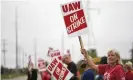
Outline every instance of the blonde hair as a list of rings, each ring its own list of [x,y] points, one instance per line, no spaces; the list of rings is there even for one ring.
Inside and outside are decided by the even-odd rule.
[[[125,63],[125,65],[131,68],[132,68],[132,62],[129,61]]]
[[[110,50],[109,49],[108,53],[112,52],[113,53],[119,58],[117,64],[123,65],[123,63],[121,59],[120,55],[118,51],[114,49]]]

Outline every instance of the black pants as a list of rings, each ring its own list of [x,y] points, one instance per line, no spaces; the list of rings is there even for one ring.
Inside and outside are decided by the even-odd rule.
[[[27,80],[37,80],[37,76],[38,78],[37,73],[37,69],[32,69],[31,72],[29,70],[27,76],[28,76]]]

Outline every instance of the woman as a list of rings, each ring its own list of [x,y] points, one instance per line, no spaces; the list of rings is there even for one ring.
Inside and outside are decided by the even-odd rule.
[[[48,71],[45,71],[41,72],[41,74],[42,80],[51,80],[51,76],[49,72]]]
[[[132,63],[129,61],[125,63],[125,67],[126,75],[126,80],[133,80],[133,76],[132,67]]]
[[[119,64],[121,63],[120,56],[118,52],[114,50],[110,50],[107,54],[108,54],[107,59],[107,64],[95,65],[91,59],[90,59],[88,54],[86,50],[85,49],[81,49],[82,54],[83,54],[87,61],[90,67],[98,72],[98,74],[103,75],[104,75],[104,80],[125,80],[125,74],[123,69],[121,65]]]
[[[46,70],[41,72],[40,72],[42,80],[51,80],[51,74]],[[48,65],[48,62],[46,60],[45,64],[47,68]]]

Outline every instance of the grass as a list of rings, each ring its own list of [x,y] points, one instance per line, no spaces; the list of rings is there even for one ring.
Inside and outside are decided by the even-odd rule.
[[[1,75],[1,79],[9,79],[21,76],[24,76],[26,74],[17,74],[13,73],[15,74],[3,74]]]

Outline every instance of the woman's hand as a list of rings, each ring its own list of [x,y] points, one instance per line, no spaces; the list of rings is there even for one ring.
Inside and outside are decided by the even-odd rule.
[[[96,65],[95,64],[92,60],[92,59],[89,55],[85,49],[81,49],[81,52],[84,56],[90,68],[96,70],[98,73],[98,66]]]
[[[88,55],[88,54],[86,50],[85,49],[81,49],[81,52],[86,59]]]

